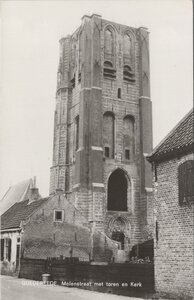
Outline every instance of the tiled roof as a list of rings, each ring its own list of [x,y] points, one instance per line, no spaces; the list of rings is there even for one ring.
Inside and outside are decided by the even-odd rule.
[[[11,207],[14,203],[28,199],[27,198],[27,194],[30,187],[33,183],[33,181],[32,179],[28,179],[10,187],[4,196],[0,201],[0,215],[1,215]]]
[[[160,144],[156,147],[148,158],[149,161],[154,161],[164,159],[168,157],[168,158],[188,150],[193,149],[193,121],[194,123],[193,116],[193,108],[177,125],[167,136]]]
[[[29,204],[29,200],[27,200],[20,202],[16,203],[4,213],[1,217],[1,230],[14,228],[18,228],[20,225],[21,221],[22,221],[26,220],[29,216],[44,204],[49,198],[43,198],[39,200],[35,200]]]

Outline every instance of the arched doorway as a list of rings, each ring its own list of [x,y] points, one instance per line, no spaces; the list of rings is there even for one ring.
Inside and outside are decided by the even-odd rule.
[[[108,182],[108,205],[108,210],[115,211],[127,211],[127,193],[128,185],[126,176],[123,170],[119,169],[116,169],[110,176]]]
[[[123,232],[115,231],[112,233],[112,239],[116,241],[121,243],[121,250],[125,249],[124,248],[125,238],[125,236]]]

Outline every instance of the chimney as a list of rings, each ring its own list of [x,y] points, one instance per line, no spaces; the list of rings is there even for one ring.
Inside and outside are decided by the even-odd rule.
[[[33,201],[38,200],[40,197],[38,188],[31,187],[29,191],[29,203]]]
[[[28,204],[29,204],[34,201],[38,200],[40,197],[39,191],[37,187],[36,189],[36,178],[34,175],[33,182],[33,183],[29,190],[28,194],[29,196],[29,200]]]

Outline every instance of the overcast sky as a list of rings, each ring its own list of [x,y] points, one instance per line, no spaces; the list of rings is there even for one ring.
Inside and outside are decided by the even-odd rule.
[[[192,72],[193,61],[192,42],[192,0],[137,0],[133,1],[127,0],[103,1],[41,1],[1,1],[1,35],[3,43],[1,48],[2,72],[2,83],[0,109],[0,136],[1,140],[0,157],[0,199],[11,185],[36,175],[37,184],[43,197],[48,195],[49,187],[50,168],[52,163],[53,126],[57,71],[59,55],[59,39],[68,34],[72,34],[81,22],[81,17],[85,14],[98,13],[105,19],[130,26],[137,27],[143,26],[148,28],[150,32],[151,96],[153,107],[153,128],[154,146],[156,146],[192,107],[193,103],[192,86],[193,77]]]

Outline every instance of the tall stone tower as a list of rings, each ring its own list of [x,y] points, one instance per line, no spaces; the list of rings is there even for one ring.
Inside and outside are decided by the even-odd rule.
[[[50,194],[54,194],[57,188],[62,189],[67,198],[75,205],[95,228],[105,232],[111,239],[120,241],[122,249],[128,250],[134,244],[144,240],[147,223],[147,200],[151,185],[151,172],[150,167],[145,158],[152,149],[152,119],[150,95],[149,54],[149,34],[146,28],[134,28],[104,20],[98,15],[94,14],[90,16],[83,16],[81,25],[72,35],[60,40],[60,55],[58,72],[54,129],[53,162],[51,169]]]

